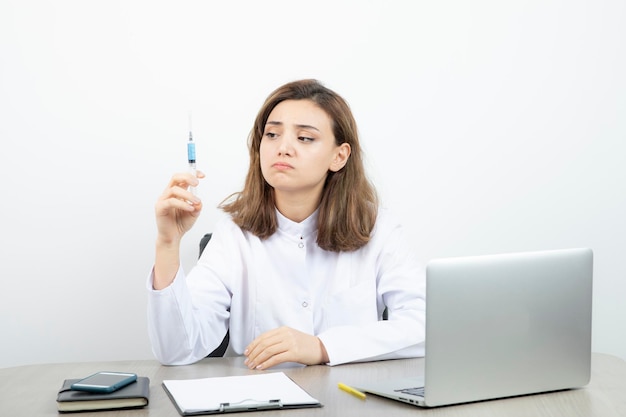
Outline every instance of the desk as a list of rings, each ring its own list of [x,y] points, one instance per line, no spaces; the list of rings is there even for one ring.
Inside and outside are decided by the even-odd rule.
[[[592,360],[592,376],[590,384],[584,388],[564,391],[431,409],[422,409],[371,395],[364,401],[339,390],[336,383],[356,384],[360,380],[368,378],[381,379],[414,374],[423,371],[423,359],[396,360],[357,364],[349,364],[332,367],[322,366],[280,368],[308,392],[323,403],[325,407],[294,410],[282,410],[240,414],[260,417],[345,416],[365,417],[370,416],[479,416],[483,417],[496,416],[541,416],[552,417],[565,416],[626,417],[626,362],[611,355],[594,353]],[[193,365],[172,367],[164,366],[152,360],[31,365],[0,369],[0,417],[28,417],[59,416],[56,406],[56,393],[64,379],[82,377],[101,370],[126,371],[149,377],[151,382],[150,404],[145,409],[72,414],[77,417],[112,417],[179,416],[160,384],[165,379],[182,379],[214,376],[245,375],[259,372],[248,370],[243,364],[243,357],[232,358],[207,358]]]

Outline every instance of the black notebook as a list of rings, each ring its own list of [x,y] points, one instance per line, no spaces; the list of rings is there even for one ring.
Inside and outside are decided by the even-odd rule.
[[[71,385],[80,379],[66,379],[58,393],[57,399],[58,411],[63,412],[72,412],[104,410],[140,408],[147,405],[149,401],[149,378],[145,377],[138,377],[136,382],[134,382],[113,392],[105,394],[71,390]]]

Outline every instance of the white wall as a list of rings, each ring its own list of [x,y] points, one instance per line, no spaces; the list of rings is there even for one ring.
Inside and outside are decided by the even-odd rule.
[[[360,126],[370,172],[387,206],[396,211],[415,237],[415,244],[424,262],[434,257],[585,246],[595,249],[594,350],[626,357],[626,279],[626,192],[626,4],[623,0],[545,1],[231,1],[83,1],[3,0],[0,4],[0,258],[0,366],[50,362],[152,358],[146,330],[146,278],[153,261],[153,204],[173,172],[185,168],[188,112],[192,110],[199,165],[209,176],[199,190],[208,209],[184,242],[185,266],[193,264],[200,236],[213,228],[218,201],[240,188],[247,168],[246,137],[258,109],[269,92],[284,82],[306,77],[318,78],[349,100]]]

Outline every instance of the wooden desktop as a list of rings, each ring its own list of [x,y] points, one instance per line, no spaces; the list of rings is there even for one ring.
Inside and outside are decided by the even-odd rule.
[[[582,388],[549,393],[428,409],[423,409],[372,395],[363,400],[338,389],[339,382],[354,386],[364,379],[379,379],[413,375],[423,371],[423,359],[396,360],[335,366],[279,367],[265,372],[283,371],[314,397],[322,402],[323,407],[289,410],[258,411],[262,417],[283,416],[353,416],[357,417],[378,416],[482,416],[522,416],[571,417],[575,416],[616,417],[626,416],[626,361],[610,355],[594,353],[592,360],[592,373],[591,382]],[[242,357],[230,358],[207,358],[195,364],[186,366],[162,366],[157,361],[149,360],[29,365],[0,369],[0,416],[14,417],[27,416],[32,417],[58,416],[56,395],[64,379],[82,377],[101,370],[133,372],[150,378],[150,404],[142,409],[115,411],[86,412],[75,415],[87,417],[105,417],[112,414],[117,417],[178,416],[176,409],[160,384],[165,379],[180,379],[253,374],[260,371],[250,371],[244,366]]]

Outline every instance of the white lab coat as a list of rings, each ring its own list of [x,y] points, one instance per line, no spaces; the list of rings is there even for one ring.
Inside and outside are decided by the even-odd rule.
[[[165,365],[189,364],[202,359],[220,344],[226,332],[230,328],[230,342],[226,356],[242,355],[247,345],[262,333],[281,326],[287,326],[319,337],[327,350],[330,365],[352,362],[423,356],[425,331],[425,275],[400,226],[385,210],[381,208],[370,242],[357,251],[336,253],[322,250],[316,243],[317,212],[300,223],[293,222],[278,213],[278,231],[265,241],[243,231],[226,215],[217,223],[211,239],[195,267],[186,275],[180,268],[171,286],[159,291],[152,289],[152,273],[148,280],[149,301],[148,306],[149,333],[155,357]],[[384,306],[388,307],[388,320],[380,320]]]

